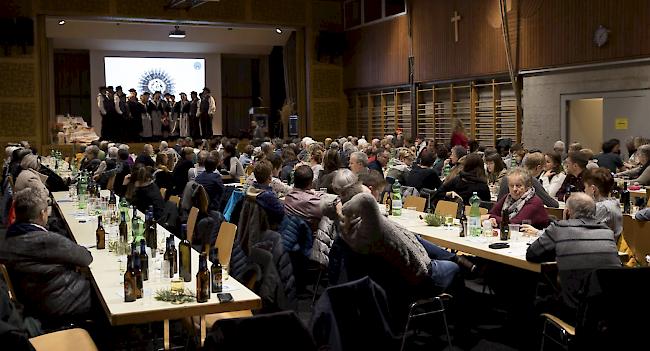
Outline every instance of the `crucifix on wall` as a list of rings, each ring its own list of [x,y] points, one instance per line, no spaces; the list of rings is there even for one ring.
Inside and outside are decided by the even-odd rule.
[[[455,42],[458,42],[458,23],[461,19],[461,16],[456,12],[458,11],[454,11],[454,15],[451,19],[451,23],[455,24],[454,25],[454,36]]]

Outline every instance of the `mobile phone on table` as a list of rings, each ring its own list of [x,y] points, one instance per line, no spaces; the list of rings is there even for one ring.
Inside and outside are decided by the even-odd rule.
[[[220,302],[229,302],[233,300],[233,298],[231,294],[229,293],[217,293],[217,298],[218,298]]]

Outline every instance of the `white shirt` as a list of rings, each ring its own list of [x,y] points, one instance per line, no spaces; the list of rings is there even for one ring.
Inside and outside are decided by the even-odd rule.
[[[102,115],[105,115],[106,113],[106,111],[103,104],[103,99],[104,95],[100,94],[98,94],[97,97],[97,103],[99,110]]]
[[[123,113],[120,108],[120,98],[116,93],[114,96],[114,103],[116,111],[121,115]]]

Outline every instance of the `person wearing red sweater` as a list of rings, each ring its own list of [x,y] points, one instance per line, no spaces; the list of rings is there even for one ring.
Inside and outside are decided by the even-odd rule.
[[[466,149],[468,149],[468,139],[465,133],[465,129],[463,123],[460,119],[455,119],[454,124],[453,131],[451,137],[451,146],[452,148],[457,145],[463,146]]]
[[[523,220],[530,220],[533,227],[541,229],[549,225],[550,220],[541,199],[535,195],[535,189],[532,185],[532,180],[530,174],[522,168],[517,167],[512,169],[507,173],[509,192],[507,196],[503,196],[493,207],[487,216],[495,228],[501,224],[503,208],[508,209],[511,224],[521,224]]]

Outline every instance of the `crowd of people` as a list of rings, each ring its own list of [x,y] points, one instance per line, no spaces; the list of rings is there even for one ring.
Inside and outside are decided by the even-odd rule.
[[[462,124],[456,126],[451,143],[421,138],[406,138],[400,133],[370,140],[353,136],[317,141],[309,137],[292,140],[270,139],[191,138],[204,131],[200,124],[192,124],[192,118],[201,118],[211,107],[209,89],[205,89],[201,101],[193,92],[191,102],[182,93],[180,102],[162,103],[157,93],[151,103],[145,93],[139,103],[132,91],[128,104],[141,104],[137,109],[122,104],[123,92],[117,87],[114,110],[102,109],[106,119],[116,118],[119,112],[132,114],[132,123],[152,123],[139,130],[144,138],[180,135],[173,147],[165,140],[156,145],[146,144],[140,154],[134,156],[126,143],[103,141],[86,146],[79,158],[80,170],[88,171],[103,189],[114,175],[114,193],[125,197],[142,212],[153,206],[156,218],[161,218],[166,210],[166,200],[171,195],[184,196],[189,183],[201,185],[208,194],[210,211],[222,212],[230,194],[223,183],[240,182],[248,184],[271,229],[279,230],[286,217],[296,217],[304,221],[316,239],[322,231],[334,231],[332,242],[319,249],[332,271],[355,262],[352,257],[371,257],[391,268],[376,274],[394,274],[411,286],[427,285],[442,291],[457,289],[463,276],[477,272],[478,263],[437,246],[386,218],[380,211],[382,197],[388,185],[398,181],[406,192],[431,195],[431,209],[441,200],[455,201],[468,206],[473,193],[492,209],[482,218],[498,228],[506,212],[510,223],[522,225],[522,232],[540,237],[528,249],[526,258],[533,262],[557,261],[563,293],[558,305],[570,317],[577,305],[580,282],[594,268],[620,266],[617,247],[622,229],[622,212],[615,194],[615,177],[628,177],[629,184],[650,185],[650,140],[638,137],[627,143],[628,159],[620,157],[620,142],[615,139],[606,141],[598,155],[575,142],[567,148],[560,140],[545,152],[503,139],[494,147],[484,147],[464,136]],[[49,171],[40,164],[37,150],[24,143],[7,147],[3,175],[3,199],[11,198],[11,203],[4,202],[3,217],[6,225],[10,207],[16,213],[0,243],[0,260],[8,262],[18,287],[38,313],[49,317],[85,315],[91,306],[88,280],[74,268],[88,266],[93,259],[89,252],[53,230],[65,231],[47,211],[48,191],[54,190],[44,173]],[[550,218],[544,206],[557,208],[563,201],[566,207],[563,218]],[[650,211],[639,203],[638,219],[649,219]],[[42,245],[49,247],[47,256],[32,248]],[[101,91],[97,102],[109,97],[112,92]],[[322,230],[323,219],[336,224]],[[159,188],[168,189],[164,198]],[[11,192],[8,183],[9,177],[13,179]]]
[[[124,142],[130,142],[158,140],[176,137],[209,138],[213,136],[212,120],[217,110],[217,106],[209,88],[205,87],[200,94],[193,90],[188,97],[184,91],[180,93],[178,99],[173,94],[156,91],[152,94],[148,91],[142,92],[138,97],[138,92],[134,88],[128,89],[128,95],[124,92],[122,87],[102,86],[99,90],[96,101],[101,117],[101,134],[103,139]]]

